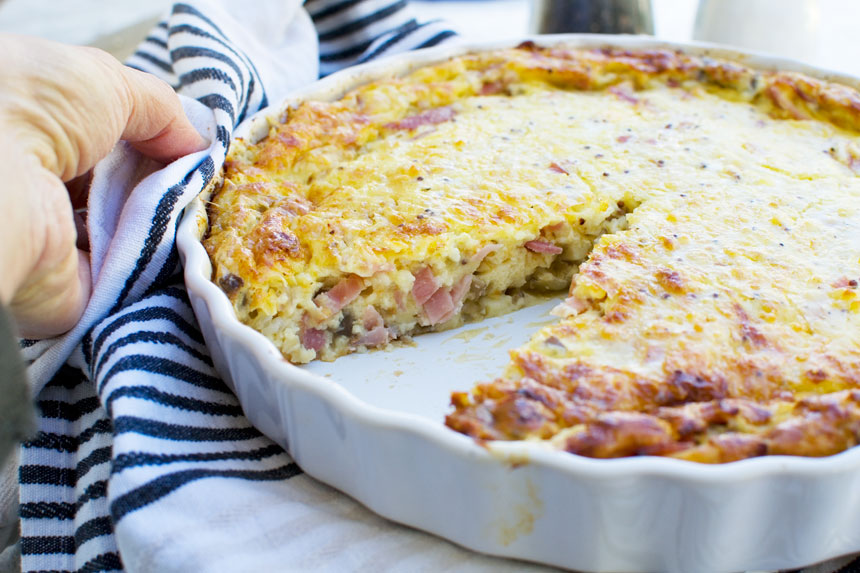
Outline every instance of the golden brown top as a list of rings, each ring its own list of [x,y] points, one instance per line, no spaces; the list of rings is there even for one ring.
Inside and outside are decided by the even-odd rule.
[[[708,75],[739,90],[716,92],[718,100],[687,89],[694,103],[660,101],[672,93],[652,87],[635,94],[639,108],[633,122],[665,123],[665,130],[649,132],[665,152],[663,185],[671,192],[636,194],[642,203],[627,217],[629,229],[602,237],[576,276],[560,322],[539,332],[529,344],[512,352],[512,363],[505,378],[477,386],[471,395],[456,394],[448,425],[482,439],[541,439],[572,452],[595,457],[659,454],[706,462],[722,462],[765,454],[830,455],[857,444],[860,433],[860,303],[857,296],[860,267],[860,193],[857,127],[858,93],[796,74],[765,74],[729,65]],[[606,153],[608,161],[632,159],[624,148],[646,136],[635,131]]]

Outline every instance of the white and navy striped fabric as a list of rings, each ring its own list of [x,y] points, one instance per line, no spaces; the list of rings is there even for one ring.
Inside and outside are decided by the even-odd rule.
[[[211,148],[162,168],[121,143],[95,171],[88,216],[94,286],[93,297],[80,324],[66,336],[46,341],[21,341],[40,413],[38,435],[20,448],[21,563],[23,571],[228,571],[361,568],[377,551],[390,561],[402,543],[433,548],[440,542],[386,523],[305,476],[284,451],[248,424],[237,401],[213,369],[182,284],[174,237],[181,210],[220,169],[235,125],[286,92],[352,63],[442,42],[454,34],[439,22],[420,24],[410,18],[403,0],[306,0],[260,0],[252,4],[212,0],[178,2],[127,63],[163,78],[181,94],[191,121],[212,141]],[[348,544],[347,537],[356,542],[359,552],[336,557],[328,543]],[[452,563],[471,561],[474,557],[463,551]],[[432,548],[425,564],[434,564]],[[373,536],[373,547],[361,544]]]
[[[307,0],[306,5],[319,34],[320,60],[320,69],[323,76],[348,66],[364,62],[389,54],[436,45],[455,34],[442,23],[437,21],[418,23],[407,11],[407,0],[380,2],[368,2],[360,0]],[[343,17],[348,10],[349,17]]]

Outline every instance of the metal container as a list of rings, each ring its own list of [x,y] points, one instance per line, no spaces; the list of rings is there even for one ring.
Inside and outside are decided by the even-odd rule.
[[[654,33],[653,15],[650,0],[532,0],[532,8],[530,28],[533,33],[565,33],[650,34]]]

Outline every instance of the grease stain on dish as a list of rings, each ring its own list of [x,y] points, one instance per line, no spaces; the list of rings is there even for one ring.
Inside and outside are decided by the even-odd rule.
[[[465,352],[456,356],[453,360],[458,363],[481,362],[486,360],[486,354]]]
[[[445,340],[443,344],[454,341],[469,342],[476,338],[487,331],[489,327],[480,327],[478,328],[470,329],[459,333]]]
[[[511,507],[510,521],[504,520],[499,521],[498,537],[500,544],[504,546],[509,546],[522,536],[530,535],[534,530],[535,522],[543,515],[544,505],[538,494],[538,488],[529,478],[525,478],[524,484],[523,503],[514,503]]]
[[[557,322],[557,318],[551,317],[546,318],[548,319],[528,323],[526,326],[531,329],[536,329],[553,324]]]

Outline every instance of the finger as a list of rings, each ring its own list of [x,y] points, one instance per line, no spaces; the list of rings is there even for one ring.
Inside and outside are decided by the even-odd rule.
[[[88,257],[77,250],[74,215],[65,186],[58,177],[42,166],[37,158],[11,148],[6,148],[7,155],[18,168],[8,174],[10,186],[0,189],[0,196],[13,214],[0,229],[0,241],[7,247],[0,257],[3,263],[3,273],[13,278],[11,295],[7,300],[21,335],[32,338],[52,337],[72,328],[83,313],[90,293],[91,281]]]
[[[160,161],[168,162],[185,155],[206,149],[209,144],[196,130],[187,118],[177,95],[169,85],[154,76],[123,66],[123,76],[127,85],[131,104],[131,112],[122,138],[128,141],[143,154]]]
[[[17,324],[19,335],[25,338],[39,339],[52,337],[70,330],[78,322],[86,307],[92,289],[89,261],[87,254],[72,248],[62,263],[46,272],[33,277],[16,293],[10,305],[11,310]]]

